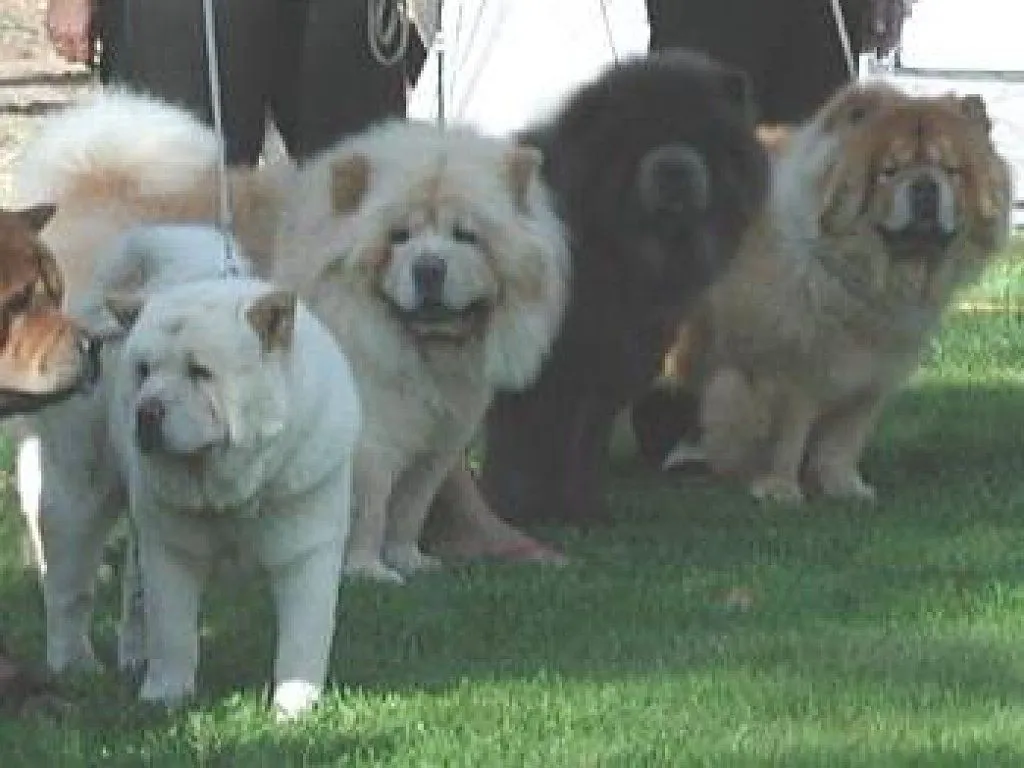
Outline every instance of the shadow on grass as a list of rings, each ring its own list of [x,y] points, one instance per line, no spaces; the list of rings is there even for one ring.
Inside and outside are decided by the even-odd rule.
[[[564,569],[480,565],[419,578],[404,588],[350,582],[343,587],[331,677],[358,695],[441,694],[471,683],[505,685],[544,679],[589,682],[656,681],[691,688],[702,679],[726,689],[759,688],[751,720],[774,717],[774,709],[801,711],[812,698],[828,711],[882,709],[898,714],[945,707],[969,710],[1024,705],[1024,658],[1019,618],[1024,609],[1023,441],[1024,391],[1013,387],[948,386],[926,381],[893,401],[865,458],[865,474],[878,485],[881,501],[876,507],[816,501],[798,509],[757,506],[738,487],[696,478],[680,478],[629,467],[619,470],[610,492],[616,516],[612,523],[586,531],[555,530],[575,560]],[[218,580],[209,595],[203,645],[200,706],[215,711],[238,690],[259,691],[266,685],[272,656],[273,619],[263,582],[237,573]],[[106,674],[92,689],[81,689],[82,711],[70,720],[71,731],[89,755],[103,738],[144,749],[147,738],[180,738],[192,721],[174,715],[151,737],[129,687]],[[379,755],[392,747],[389,735],[316,736],[313,746],[276,731],[232,735],[231,728],[201,743],[217,745],[205,765],[228,765],[217,755],[284,754]],[[14,646],[38,654],[43,630],[32,580],[10,576],[0,586],[4,624]],[[108,657],[113,646],[114,589],[103,588],[98,624],[99,646]],[[794,745],[785,765],[872,764],[828,759]],[[1002,765],[1018,764],[1023,754],[1005,755],[993,746]],[[46,746],[28,738],[26,749]]]

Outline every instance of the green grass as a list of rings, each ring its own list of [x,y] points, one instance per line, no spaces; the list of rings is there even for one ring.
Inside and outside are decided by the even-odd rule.
[[[628,463],[617,468],[611,492],[616,521],[587,532],[559,529],[542,532],[563,543],[575,560],[564,571],[483,565],[422,578],[404,589],[359,584],[343,587],[330,693],[318,713],[294,726],[276,726],[265,714],[262,697],[272,649],[271,615],[263,586],[242,573],[220,579],[209,595],[199,699],[187,710],[167,715],[133,703],[133,685],[110,674],[69,684],[76,707],[61,723],[34,716],[0,721],[0,766],[81,766],[474,766],[622,766],[781,766],[799,768],[830,766],[1024,766],[1024,319],[1008,311],[951,317],[910,387],[893,401],[866,456],[865,471],[881,492],[878,507],[816,502],[798,510],[756,506],[736,487],[689,477],[659,475]],[[18,566],[14,512],[1,516],[0,625],[17,651],[40,662],[43,634],[38,589]],[[115,589],[105,584],[97,624],[98,648],[109,659],[113,653]]]

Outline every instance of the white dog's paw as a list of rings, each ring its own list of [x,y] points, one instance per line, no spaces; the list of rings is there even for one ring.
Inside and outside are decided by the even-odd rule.
[[[864,481],[857,469],[826,465],[812,468],[811,474],[822,494],[830,498],[841,499],[874,503],[877,499],[876,491],[871,485]]]
[[[118,666],[121,671],[130,674],[138,673],[145,665],[144,639],[141,628],[134,621],[121,626],[118,633]]]
[[[289,680],[278,684],[274,692],[272,703],[275,719],[279,722],[285,722],[293,720],[311,710],[319,699],[321,691],[320,687],[304,680]]]
[[[435,571],[442,569],[443,563],[440,558],[423,553],[416,545],[391,545],[385,544],[383,550],[383,558],[386,563],[402,574],[407,575],[423,571]]]
[[[194,684],[190,681],[170,677],[153,673],[152,668],[144,680],[139,693],[139,699],[144,702],[162,704],[170,708],[178,707],[194,694]]]
[[[793,505],[798,505],[804,502],[804,495],[797,481],[773,475],[767,475],[754,479],[750,486],[750,492],[757,501]]]
[[[51,645],[47,651],[47,665],[51,672],[56,674],[71,673],[98,673],[103,671],[103,666],[98,660],[88,639],[83,637],[74,642],[58,643]]]
[[[396,584],[404,584],[405,580],[399,572],[387,566],[380,558],[369,555],[361,555],[357,553],[348,553],[344,567],[345,575],[352,578],[366,579],[380,582]]]

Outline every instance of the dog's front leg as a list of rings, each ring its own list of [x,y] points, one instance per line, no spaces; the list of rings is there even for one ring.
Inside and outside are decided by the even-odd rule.
[[[824,416],[815,426],[808,451],[807,468],[809,482],[829,497],[874,501],[876,496],[874,488],[863,480],[858,467],[861,454],[877,420],[883,401],[882,394],[874,390],[852,398]]]
[[[424,553],[420,548],[420,537],[429,508],[443,480],[461,459],[463,445],[452,451],[440,449],[418,457],[401,475],[396,484],[388,510],[384,546],[384,561],[405,575],[425,570],[436,570],[442,564],[438,558]]]
[[[361,447],[356,456],[353,478],[352,524],[345,555],[344,571],[347,575],[400,584],[405,582],[400,573],[386,565],[382,559],[388,500],[392,490],[394,471],[381,457]]]
[[[90,491],[76,494],[65,488],[57,486],[57,478],[50,472],[43,492],[40,520],[40,530],[46,556],[46,566],[42,581],[46,620],[46,654],[48,667],[55,673],[70,669],[89,670],[99,668],[89,636],[94,598],[94,585],[106,540],[121,505],[110,495]]]
[[[311,708],[318,699],[325,682],[334,632],[338,590],[350,524],[351,468],[345,467],[334,472],[328,481],[285,510],[263,517],[259,522],[257,550],[261,562],[268,571],[276,611],[278,630],[274,674],[273,706],[277,717],[282,720],[293,719]]]
[[[800,503],[805,499],[799,483],[800,471],[812,425],[818,412],[817,401],[799,388],[792,386],[782,386],[780,390],[774,407],[771,439],[767,453],[767,469],[757,474],[751,482],[750,490],[755,499],[784,503]]]
[[[140,699],[172,706],[179,704],[194,692],[199,653],[198,616],[202,586],[210,567],[212,534],[203,530],[200,521],[187,520],[188,530],[180,529],[187,523],[173,511],[156,508],[146,503],[133,502],[132,511],[137,523],[139,563],[142,577],[145,624],[145,652],[147,670],[140,692]]]

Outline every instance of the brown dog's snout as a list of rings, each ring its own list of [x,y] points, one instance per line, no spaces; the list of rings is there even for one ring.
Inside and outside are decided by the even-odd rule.
[[[412,279],[418,295],[423,303],[427,305],[443,304],[443,291],[447,268],[444,260],[438,255],[431,253],[421,256],[412,266]]]
[[[140,450],[145,453],[156,450],[160,445],[162,438],[162,426],[166,411],[164,404],[158,398],[148,397],[139,402],[136,409],[136,438]]]

